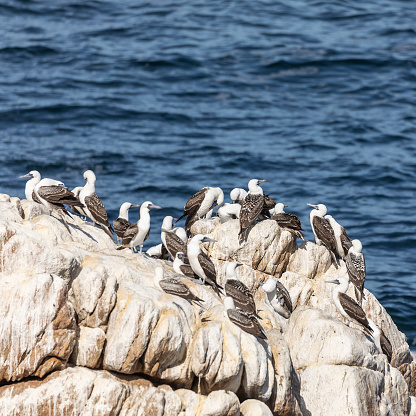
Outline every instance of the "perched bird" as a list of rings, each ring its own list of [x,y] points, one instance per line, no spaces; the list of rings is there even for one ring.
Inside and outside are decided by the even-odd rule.
[[[340,314],[346,318],[348,322],[347,326],[351,320],[361,325],[367,329],[372,333],[374,331],[371,327],[364,311],[360,305],[356,301],[346,294],[347,289],[348,291],[349,282],[346,278],[342,277],[338,277],[337,279],[326,281],[326,283],[332,283],[336,285],[333,290],[333,301],[336,307]]]
[[[348,251],[352,245],[351,239],[350,238],[343,227],[330,215],[326,215],[324,219],[328,220],[334,232],[337,253],[339,257],[344,259],[347,255]]]
[[[25,191],[26,200],[31,201],[42,204],[41,203],[34,191],[35,186],[41,181],[41,175],[38,171],[34,170],[32,172],[31,170],[28,174],[18,177],[21,178],[28,178],[30,179],[26,182]]]
[[[289,293],[282,283],[275,278],[270,278],[264,283],[259,282],[262,286],[263,289],[266,293],[266,301],[268,301],[274,310],[282,316],[287,319],[289,318],[293,310],[290,294]]]
[[[161,231],[161,238],[163,246],[164,251],[166,251],[167,257],[168,260],[169,256],[173,259],[176,258],[169,251],[167,247],[166,240],[166,234],[172,231],[173,223],[174,220],[172,216],[165,216],[162,222]]]
[[[198,277],[194,272],[189,264],[185,264],[184,260],[184,256],[185,257],[183,252],[180,251],[176,253],[173,263],[173,268],[176,273],[184,275],[186,277],[193,279],[198,279]]]
[[[161,209],[161,207],[154,205],[151,201],[147,201],[141,204],[140,213],[140,219],[134,224],[127,228],[122,238],[122,246],[118,247],[118,250],[123,248],[130,247],[134,253],[138,251],[134,248],[138,245],[140,246],[140,254],[142,251],[144,242],[148,237],[150,233],[150,215],[149,213],[151,209]]]
[[[124,202],[121,206],[119,211],[119,215],[117,219],[113,221],[113,228],[116,234],[118,243],[119,242],[121,242],[123,236],[126,229],[132,225],[133,224],[129,222],[129,210],[132,208],[140,207],[140,205],[132,204],[129,202]]]
[[[352,246],[349,250],[347,255],[345,259],[348,275],[350,280],[353,284],[355,288],[355,293],[357,300],[361,306],[363,295],[364,285],[366,273],[366,269],[364,256],[362,252],[362,245],[360,240],[356,239],[352,241]]]
[[[301,223],[299,219],[296,215],[289,213],[284,213],[284,204],[279,203],[274,206],[272,220],[275,220],[280,227],[294,234],[297,238],[304,239],[304,234],[300,231],[304,231],[302,228]]]
[[[246,197],[247,193],[247,191],[242,188],[234,188],[230,193],[230,197],[231,199],[233,204],[237,204],[235,203],[242,205],[245,197]]]
[[[217,211],[217,216],[220,218],[220,222],[223,223],[233,219],[239,219],[240,215],[241,207],[241,205],[237,203],[233,204],[226,203],[219,207]]]
[[[257,220],[262,212],[264,206],[264,202],[263,191],[259,184],[265,182],[266,180],[253,179],[249,181],[248,186],[249,191],[247,195],[244,200],[240,213],[240,230],[239,235],[242,239],[246,240],[248,235],[249,230],[252,225],[254,225]]]
[[[70,209],[75,213],[81,215],[85,220],[87,216],[82,206],[73,205],[69,204]],[[81,192],[82,188],[83,187],[76,187],[71,191],[79,200],[79,193]]]
[[[308,203],[307,205],[315,209],[310,212],[310,220],[313,233],[314,232],[316,244],[320,245],[322,243],[329,251],[336,265],[337,265],[336,254],[337,250],[334,232],[329,222],[324,217],[327,212],[327,207],[323,204],[314,205]]]
[[[260,324],[256,318],[252,313],[239,309],[235,309],[234,299],[228,296],[224,298],[223,302],[225,309],[224,315],[229,318],[229,320],[243,330],[243,331],[256,336],[262,339],[267,339],[267,336],[263,328]]]
[[[96,177],[92,170],[85,171],[83,176],[86,181],[86,183],[79,195],[79,200],[83,203],[84,207],[83,208],[88,217],[95,223],[99,224],[108,235],[113,239],[112,231],[113,231],[111,224],[109,222],[107,213],[103,203],[98,196],[95,191],[95,187]]]
[[[162,254],[162,248],[164,253],[164,247],[162,243],[158,244],[158,245],[150,247],[146,252],[147,255],[154,258],[161,259],[164,254],[163,252]]]
[[[385,335],[383,330],[374,323],[371,319],[367,318],[371,328],[372,328],[373,332],[373,337],[375,345],[376,345],[380,352],[386,355],[388,359],[389,363],[391,363],[393,353],[392,348],[392,346],[389,340]]]
[[[192,293],[188,286],[178,279],[172,277],[166,278],[164,276],[164,271],[162,267],[157,267],[155,270],[155,275],[154,282],[166,293],[180,297],[198,305],[199,307],[203,308],[201,302],[205,301]]]
[[[82,206],[82,204],[74,194],[66,188],[62,182],[47,178],[43,178],[35,187],[34,192],[41,203],[52,212],[56,212],[62,220],[68,231],[71,232],[64,216],[65,215],[71,216],[64,206],[64,204],[78,206]]]
[[[173,260],[178,252],[184,252],[184,259],[185,263],[189,264],[187,253],[187,247],[186,242],[181,239],[173,230],[168,230],[164,229],[162,224],[163,244],[166,248]]]
[[[217,241],[201,234],[196,234],[189,242],[187,248],[187,253],[190,264],[194,273],[202,280],[202,284],[206,283],[212,287],[215,292],[219,295],[222,287],[217,284],[216,277],[216,272],[215,267],[210,258],[204,253],[201,251],[200,244],[207,242],[215,242]]]
[[[225,272],[226,282],[224,287],[226,295],[232,298],[236,306],[241,309],[252,314],[261,319],[257,313],[256,305],[254,300],[253,295],[246,285],[237,279],[236,268],[242,265],[234,262],[229,262],[226,267],[226,274]]]

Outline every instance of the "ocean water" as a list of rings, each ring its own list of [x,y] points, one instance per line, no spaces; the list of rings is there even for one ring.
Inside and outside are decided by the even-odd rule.
[[[0,0],[0,191],[24,198],[24,182],[16,177],[36,168],[45,176],[62,180],[71,188],[83,184],[82,171],[93,168],[97,175],[97,192],[114,220],[122,202],[140,203],[148,199],[164,209],[152,212],[152,232],[145,248],[160,242],[160,224],[165,215],[179,216],[188,197],[204,186],[221,186],[227,194],[234,187],[246,187],[250,178],[268,179],[262,188],[300,217],[308,236],[312,240],[307,203],[326,203],[329,213],[344,226],[351,237],[362,240],[367,266],[366,287],[378,297],[412,345],[416,345],[415,212],[416,124],[415,101],[416,80],[416,9],[413,2],[393,0],[277,1],[141,1]]]

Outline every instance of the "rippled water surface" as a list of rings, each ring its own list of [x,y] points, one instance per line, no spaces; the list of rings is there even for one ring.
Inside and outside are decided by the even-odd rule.
[[[69,188],[83,184],[82,171],[91,168],[98,174],[97,190],[114,220],[121,202],[151,200],[165,209],[152,213],[153,228],[147,246],[158,243],[162,216],[179,214],[188,197],[203,186],[220,186],[228,193],[234,186],[245,187],[250,178],[269,179],[263,189],[290,207],[286,210],[298,214],[312,239],[307,203],[325,203],[329,211],[353,237],[362,240],[367,264],[366,286],[373,291],[412,343],[416,343],[415,212],[415,171],[416,9],[412,1],[383,0],[357,1],[247,1],[171,2],[38,0],[34,1],[0,1],[0,192],[24,197],[24,184],[16,177],[36,168],[45,176],[62,179]]]

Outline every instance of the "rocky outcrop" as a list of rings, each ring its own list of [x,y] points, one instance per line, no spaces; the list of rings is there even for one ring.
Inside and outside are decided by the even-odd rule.
[[[262,340],[241,330],[228,319],[221,300],[209,287],[186,281],[191,290],[203,300],[203,308],[162,291],[153,280],[155,268],[162,266],[167,276],[174,275],[170,262],[157,260],[125,250],[117,251],[114,243],[102,230],[76,217],[70,222],[71,234],[61,222],[36,203],[0,195],[0,327],[2,348],[0,352],[0,415],[62,414],[139,415],[342,415],[408,415],[415,412],[415,362],[403,335],[374,296],[366,290],[363,308],[371,319],[382,328],[392,344],[394,353],[392,364],[377,349],[372,338],[356,325],[346,326],[331,300],[331,287],[324,282],[330,277],[346,275],[345,264],[335,267],[327,250],[310,242],[303,242],[298,248],[294,236],[270,220],[261,221],[251,229],[246,242],[238,242],[239,222],[235,219],[221,224],[218,219],[196,221],[192,232],[202,232],[217,239],[205,249],[216,266],[218,283],[225,284],[225,266],[230,259],[244,264],[236,270],[238,277],[253,291],[267,340]],[[277,277],[289,291],[294,308],[291,318],[285,319],[277,314],[265,300],[265,293],[257,281],[265,281],[271,276]]]

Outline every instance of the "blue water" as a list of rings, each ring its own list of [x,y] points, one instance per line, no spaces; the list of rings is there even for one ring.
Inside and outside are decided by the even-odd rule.
[[[68,187],[83,185],[82,172],[92,168],[98,176],[97,189],[113,220],[122,201],[140,203],[147,199],[165,208],[152,214],[153,226],[147,246],[159,243],[160,223],[164,215],[179,215],[188,197],[204,186],[220,186],[228,193],[232,187],[245,187],[250,178],[268,179],[263,188],[268,193],[290,207],[286,210],[299,215],[311,239],[308,203],[325,203],[329,211],[347,230],[351,237],[363,241],[367,267],[366,285],[379,299],[411,342],[416,345],[415,210],[416,126],[415,98],[416,84],[416,9],[412,1],[295,0],[288,1],[152,1],[24,1],[0,0],[0,192],[24,197],[24,183],[16,177],[36,168],[45,176],[63,180]]]

